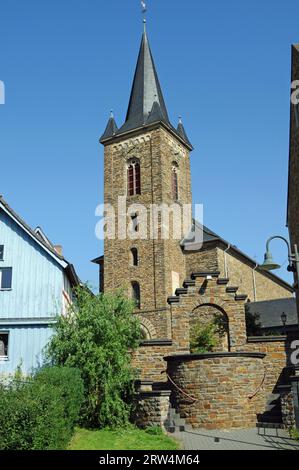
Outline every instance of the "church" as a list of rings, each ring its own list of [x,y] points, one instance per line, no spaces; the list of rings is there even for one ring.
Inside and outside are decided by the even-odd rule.
[[[93,261],[99,265],[101,292],[112,292],[122,289],[136,301],[136,313],[140,320],[142,331],[142,343],[132,359],[140,377],[140,421],[144,424],[162,424],[169,420],[169,406],[194,427],[219,428],[253,426],[259,418],[260,422],[270,420],[266,410],[273,393],[277,393],[280,415],[274,420],[282,422],[281,396],[277,390],[280,385],[281,371],[287,367],[287,339],[280,336],[276,339],[249,339],[246,331],[245,310],[246,305],[270,300],[283,299],[293,303],[293,289],[288,283],[269,272],[262,271],[256,262],[223,237],[190,218],[191,234],[179,240],[171,235],[167,238],[150,236],[152,227],[148,227],[147,237],[138,237],[138,210],[126,216],[137,234],[135,239],[114,237],[105,238],[104,255]],[[192,205],[190,154],[194,149],[181,119],[176,127],[171,123],[157,73],[144,22],[144,29],[125,121],[119,128],[112,114],[100,141],[104,148],[104,203],[112,206],[117,216],[119,197],[125,198],[128,205],[143,205],[149,214],[153,205]],[[209,355],[190,355],[190,330],[199,320],[208,322],[218,315],[222,316],[225,334],[220,347]],[[150,413],[151,404],[158,401],[161,406],[161,413]],[[196,231],[201,233],[202,244],[197,242]],[[161,219],[157,230],[161,233]],[[240,418],[240,409],[245,411]]]

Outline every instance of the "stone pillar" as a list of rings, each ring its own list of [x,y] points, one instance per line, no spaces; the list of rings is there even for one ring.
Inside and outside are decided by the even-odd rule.
[[[136,398],[135,409],[135,416],[134,416],[136,425],[141,428],[145,428],[155,426],[161,427],[164,430],[166,430],[167,423],[169,416],[170,403],[170,399],[171,391],[151,391],[146,392],[140,391]]]
[[[281,408],[283,424],[286,429],[293,429],[295,426],[295,418],[294,407],[293,394],[292,387],[289,385],[283,385],[278,387],[281,399]]]

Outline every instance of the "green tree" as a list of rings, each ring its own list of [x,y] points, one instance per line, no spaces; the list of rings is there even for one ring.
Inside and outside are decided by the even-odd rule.
[[[86,288],[78,288],[75,293],[75,301],[67,315],[59,318],[56,327],[56,333],[53,337],[47,349],[47,356],[54,365],[62,365],[79,369],[85,386],[85,399],[81,414],[82,418],[82,424],[94,427],[115,427],[125,425],[128,421],[131,408],[130,403],[133,391],[134,370],[131,365],[131,352],[138,346],[140,337],[140,326],[137,317],[133,315],[134,303],[126,298],[120,293],[113,295],[108,294],[95,296]]]

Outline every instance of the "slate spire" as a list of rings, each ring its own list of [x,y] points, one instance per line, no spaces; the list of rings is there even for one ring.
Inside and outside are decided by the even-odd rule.
[[[125,124],[121,128],[117,133],[120,133],[139,128],[146,124],[154,107],[156,112],[159,107],[160,109],[159,113],[162,121],[169,125],[170,123],[166,106],[156,70],[147,35],[146,30],[144,30],[135,73]]]
[[[188,137],[183,124],[182,119],[180,116],[177,129],[177,133],[186,143],[192,147],[192,145]]]
[[[114,136],[117,133],[118,129],[114,116],[113,111],[111,111],[109,120],[103,135],[101,136],[100,141],[101,142],[102,142],[107,139]]]
[[[173,127],[170,121],[156,69],[148,39],[146,29],[146,20],[144,20],[144,29],[135,72],[125,123],[118,129],[112,114],[109,120],[106,129],[100,140],[103,143],[110,139],[151,124],[162,123],[171,132],[175,135],[188,146],[190,150],[194,150],[187,136],[182,122],[180,121],[177,130]]]

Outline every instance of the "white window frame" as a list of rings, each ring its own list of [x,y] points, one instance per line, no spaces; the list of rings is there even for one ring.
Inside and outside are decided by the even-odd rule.
[[[0,330],[0,335],[7,335],[8,339],[7,337],[7,355],[3,356],[0,356],[0,362],[3,361],[8,361],[9,359],[9,348],[10,336],[10,332],[5,330]]]

